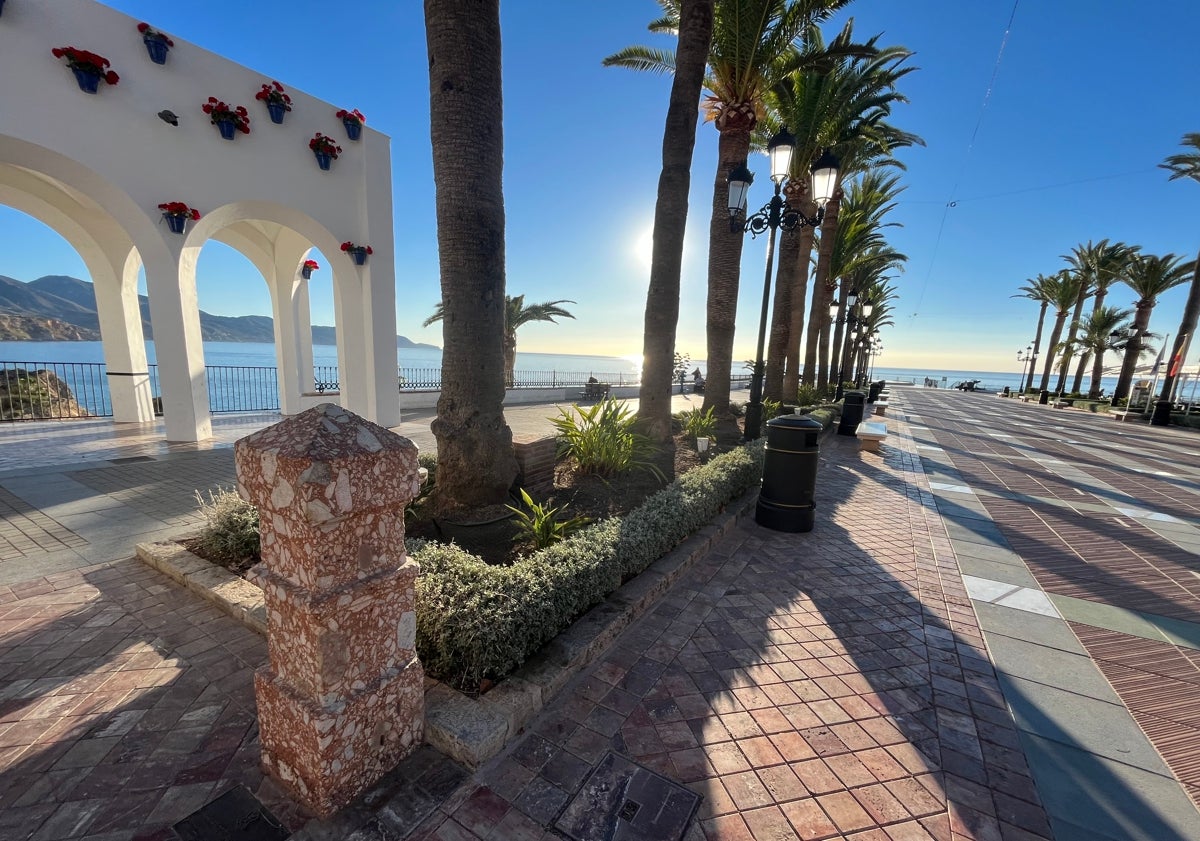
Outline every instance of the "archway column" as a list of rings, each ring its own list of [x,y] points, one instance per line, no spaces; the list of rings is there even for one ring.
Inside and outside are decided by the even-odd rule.
[[[296,327],[297,355],[301,394],[309,393],[314,390],[314,357],[309,285],[310,281],[302,279],[293,290],[292,307]]]
[[[115,422],[141,423],[153,421],[154,417],[152,388],[146,351],[137,288],[137,274],[140,262],[132,251],[121,268],[110,266],[107,261],[88,261],[88,269],[92,277],[106,366],[107,380]]]
[[[343,407],[365,417],[375,418],[370,411],[366,385],[368,377],[365,341],[367,326],[363,313],[362,291],[369,267],[355,265],[350,257],[343,255],[334,261],[334,295],[336,335],[339,371],[340,402]]]
[[[197,248],[185,248],[169,242],[168,247],[177,258],[174,262],[153,258],[146,260],[146,273],[167,440],[182,442],[200,441],[212,437],[212,430],[195,277]]]

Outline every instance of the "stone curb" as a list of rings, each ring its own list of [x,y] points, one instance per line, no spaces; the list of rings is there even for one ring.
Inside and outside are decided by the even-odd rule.
[[[749,514],[758,495],[757,486],[729,503],[725,511],[578,619],[526,663],[485,695],[474,699],[440,682],[431,682],[425,696],[425,739],[432,746],[473,769],[500,752],[570,679],[605,652],[621,632],[650,608],[684,572]],[[160,571],[208,601],[253,631],[266,636],[266,609],[261,588],[197,556],[177,542],[137,543],[136,554],[143,562]]]

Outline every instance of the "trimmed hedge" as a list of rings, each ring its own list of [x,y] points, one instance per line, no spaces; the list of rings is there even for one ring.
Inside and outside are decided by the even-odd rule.
[[[730,501],[760,481],[764,451],[761,444],[751,444],[713,458],[708,464],[691,470],[624,517],[604,520],[551,547],[520,559],[509,566],[492,566],[457,546],[411,541],[409,554],[422,565],[416,589],[417,649],[427,673],[463,688],[474,689],[485,679],[498,679],[511,672],[578,617],[707,523]]]

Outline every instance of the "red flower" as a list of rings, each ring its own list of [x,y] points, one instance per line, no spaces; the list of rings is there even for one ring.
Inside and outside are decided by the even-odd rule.
[[[158,208],[163,211],[164,215],[177,216],[185,216],[198,221],[201,217],[199,211],[189,207],[184,202],[166,202],[168,203],[159,204]]]
[[[372,254],[374,250],[369,246],[359,246],[350,241],[348,241],[341,244],[341,248],[342,252],[360,251],[364,252],[368,255]]]
[[[202,105],[202,112],[210,116],[210,121],[214,124],[222,122],[232,122],[240,133],[250,134],[250,120],[247,110],[241,106],[231,106],[222,101],[210,96],[206,103]]]
[[[344,120],[348,120],[360,123],[360,124],[365,123],[365,118],[363,114],[356,109],[349,111],[343,110],[336,111],[336,118]]]
[[[319,270],[320,266],[317,261],[309,259],[304,262],[303,268],[307,269],[311,271]]]
[[[286,111],[291,111],[291,98],[285,91],[284,87],[278,81],[274,81],[269,85],[264,83],[259,91],[255,96],[256,99],[264,102],[283,105]]]
[[[107,84],[116,85],[120,78],[114,71],[108,70],[110,63],[106,58],[97,54],[71,46],[51,49],[53,56],[57,58],[66,58],[69,68],[102,78]]]
[[[319,132],[309,141],[309,148],[316,153],[329,155],[333,159],[337,159],[342,151],[342,148],[335,143],[331,138]]]
[[[165,42],[168,47],[173,47],[175,42],[163,33],[153,29],[147,23],[143,22],[137,25],[137,30],[146,38],[153,38]]]

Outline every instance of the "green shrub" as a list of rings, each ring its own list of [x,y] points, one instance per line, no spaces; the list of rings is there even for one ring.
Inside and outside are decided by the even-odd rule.
[[[712,461],[687,473],[624,517],[602,520],[564,540],[506,566],[491,566],[456,546],[411,541],[408,551],[423,568],[417,583],[417,649],[428,673],[471,691],[485,678],[499,678],[509,673],[582,614],[709,521],[730,501],[756,483],[761,475],[763,447],[749,445],[715,457]]]
[[[709,438],[714,435],[716,428],[716,419],[713,413],[711,406],[708,410],[702,412],[698,407],[679,413],[676,417],[680,420],[683,433],[689,437],[700,438]]]
[[[195,496],[206,523],[194,545],[206,558],[227,563],[245,562],[257,559],[260,551],[259,516],[257,509],[230,488],[220,488],[208,492],[207,498],[197,490]]]
[[[653,440],[635,430],[636,416],[632,410],[617,400],[608,398],[590,407],[573,406],[573,410],[561,409],[559,418],[550,419],[560,436],[559,457],[566,455],[572,456],[581,472],[603,476],[610,476],[630,470],[643,470],[664,481],[665,477],[653,461],[660,449]]]
[[[523,487],[520,491],[522,500],[528,511],[511,505],[505,506],[515,514],[514,520],[521,535],[532,540],[537,549],[544,549],[568,537],[591,523],[590,517],[580,516],[560,521],[555,517],[563,507],[549,508],[535,503]]]
[[[762,406],[762,420],[767,420],[772,419],[779,415],[782,404],[778,401],[773,400],[769,398],[763,398],[761,402]]]
[[[797,401],[800,406],[807,406],[816,405],[824,401],[827,391],[815,385],[801,385],[798,390],[797,395]]]

